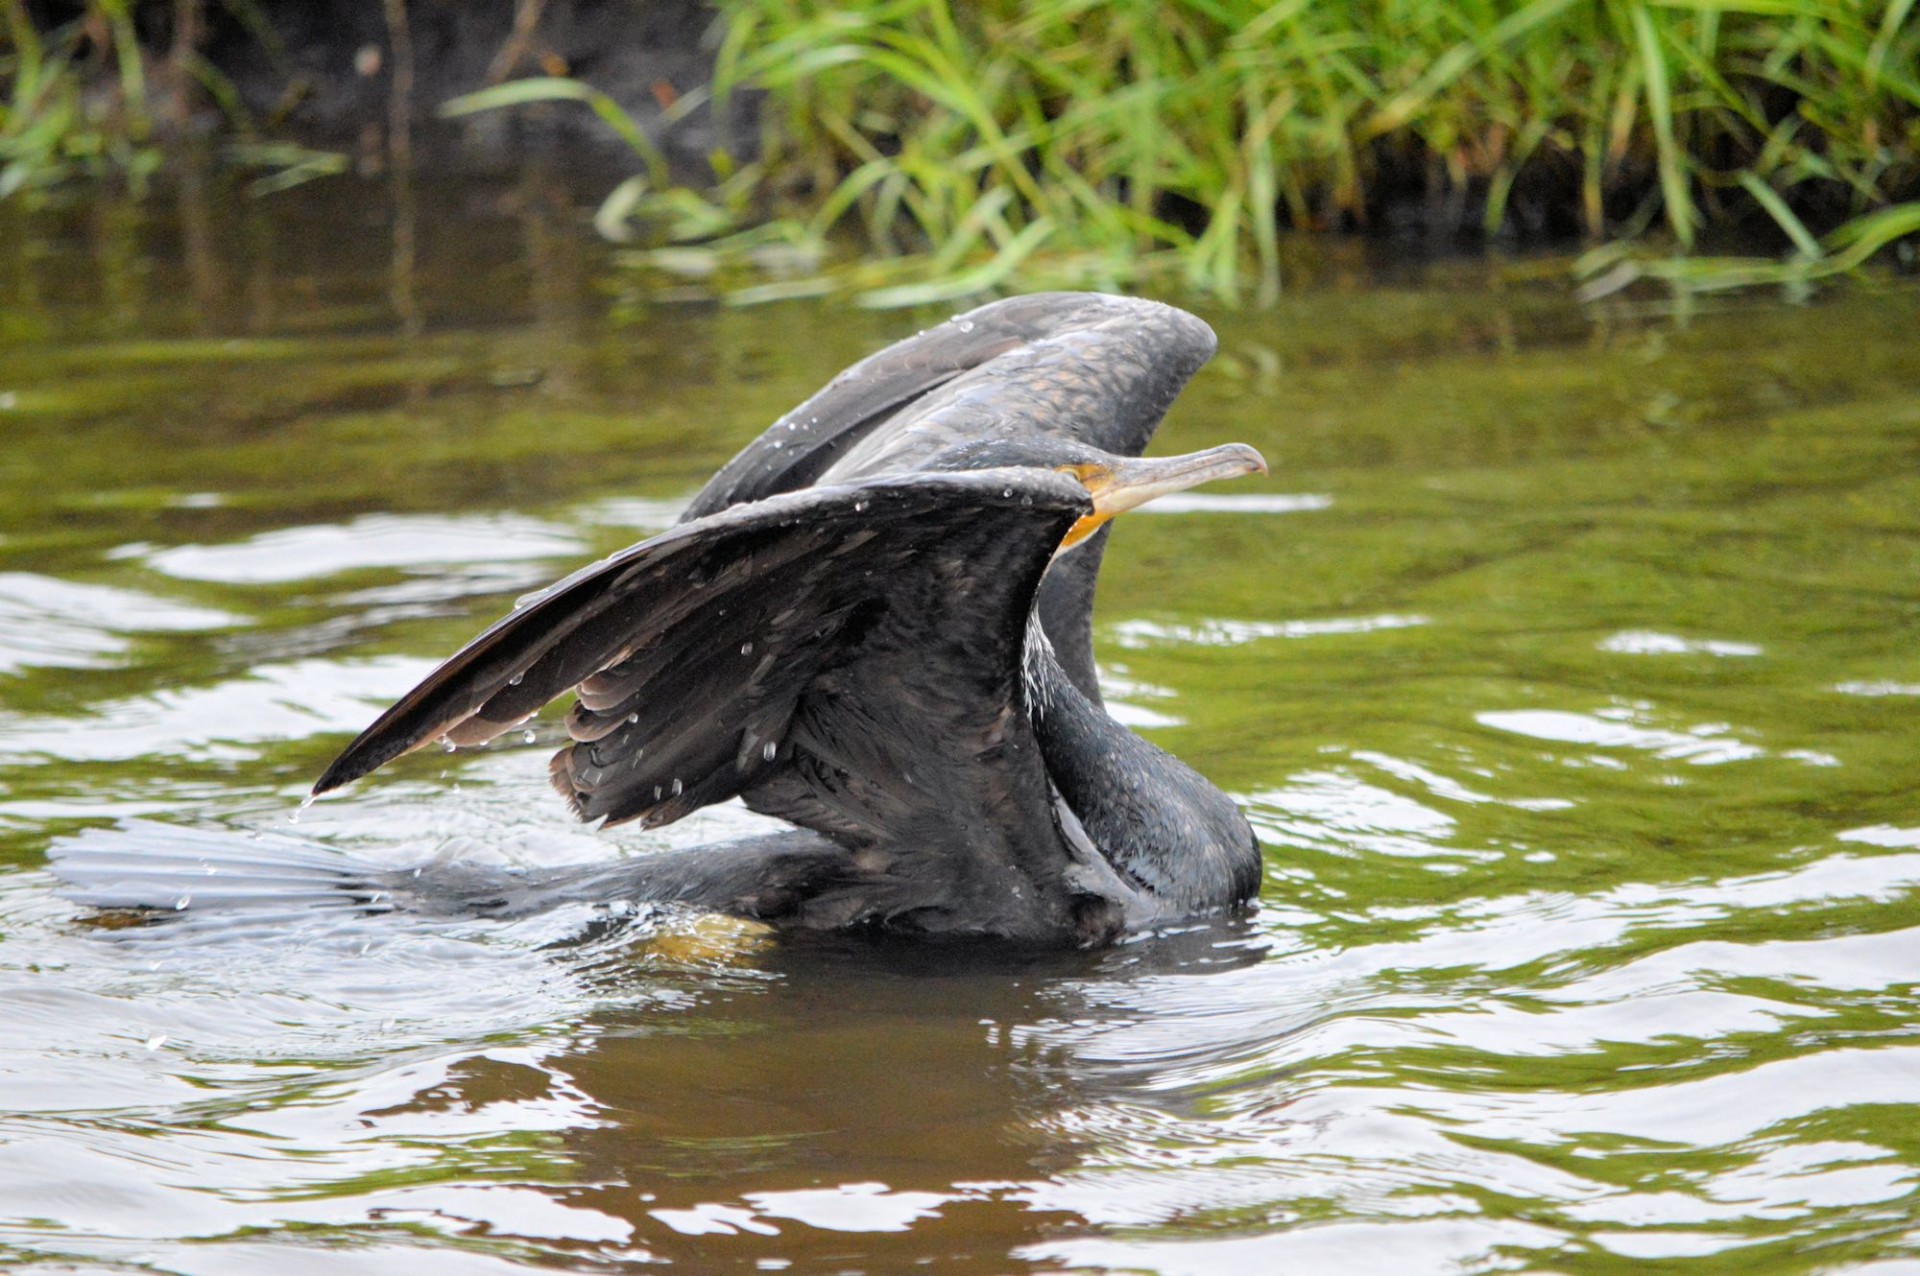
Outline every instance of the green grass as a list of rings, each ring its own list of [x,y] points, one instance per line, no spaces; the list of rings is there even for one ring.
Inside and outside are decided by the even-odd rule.
[[[1878,5],[1837,0],[1470,0],[1466,3],[1220,0],[950,4],[943,0],[884,0],[851,8],[783,0],[723,0],[717,96],[723,110],[746,87],[764,92],[760,159],[748,169],[722,168],[711,210],[763,222],[745,239],[713,238],[710,226],[669,217],[668,237],[709,239],[707,249],[639,256],[638,262],[740,282],[731,269],[782,243],[781,265],[849,255],[853,263],[735,290],[742,299],[849,288],[871,304],[940,300],[1004,281],[1115,286],[1168,275],[1213,296],[1270,298],[1278,289],[1284,231],[1365,226],[1391,200],[1425,196],[1436,210],[1466,210],[1488,234],[1507,228],[1518,198],[1560,211],[1595,240],[1657,230],[1659,243],[1686,255],[1709,228],[1773,227],[1792,255],[1724,270],[1719,259],[1608,256],[1583,264],[1596,281],[1623,280],[1622,268],[1684,285],[1813,278],[1850,267],[1916,226],[1915,205],[1889,211],[1920,190],[1920,19],[1911,0]],[[643,216],[661,206],[628,190],[621,213]]]
[[[160,165],[160,153],[152,146],[146,77],[134,30],[130,0],[92,0],[85,18],[44,33],[34,25],[22,0],[0,0],[6,38],[0,53],[0,199],[54,184],[74,174],[124,173],[136,187]],[[88,77],[80,65],[90,57],[101,63],[116,92],[109,95],[84,93]]]
[[[308,149],[287,141],[262,141],[233,83],[199,51],[208,0],[178,0],[168,7],[170,44],[161,49],[136,21],[136,7],[149,21],[158,5],[139,5],[137,0],[83,0],[70,20],[47,28],[36,23],[25,0],[0,0],[0,198],[32,198],[71,179],[122,180],[138,195],[167,162],[166,134],[179,143],[182,119],[199,97],[217,107],[225,123],[225,158],[235,166],[264,171],[249,189],[261,195],[346,170],[345,156]],[[284,50],[257,0],[217,0],[224,15],[244,28],[270,57],[284,66]]]
[[[1592,295],[1648,278],[1684,289],[1811,283],[1858,267],[1920,226],[1920,167],[1920,16],[1914,0],[1179,0],[867,1],[849,6],[786,0],[718,0],[715,84],[683,94],[674,111],[757,112],[760,141],[753,161],[716,153],[710,177],[688,184],[613,99],[575,80],[515,80],[446,103],[448,115],[560,100],[586,105],[635,150],[641,172],[612,191],[595,220],[650,288],[748,301],[842,292],[874,306],[945,301],[1002,286],[1157,287],[1267,303],[1280,292],[1288,234],[1369,226],[1411,208],[1440,233],[1556,230],[1601,244],[1574,267]],[[10,38],[0,55],[0,198],[82,173],[125,172],[137,180],[160,162],[129,0],[86,0],[83,20],[52,32],[35,29],[22,0],[0,0]],[[261,193],[340,168],[339,158],[258,143],[235,115],[236,159],[279,170],[255,185]],[[224,83],[190,48],[174,50],[217,102]],[[1777,258],[1714,255],[1773,242]]]

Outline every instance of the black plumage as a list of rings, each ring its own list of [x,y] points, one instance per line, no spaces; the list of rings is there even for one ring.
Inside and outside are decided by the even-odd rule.
[[[739,453],[696,497],[677,527],[577,572],[527,600],[441,666],[357,737],[314,785],[325,793],[435,739],[474,745],[506,732],[571,688],[570,743],[552,759],[553,782],[582,818],[661,825],[729,797],[798,826],[791,834],[630,859],[615,867],[483,883],[395,878],[396,896],[503,913],[579,894],[680,902],[802,928],[860,927],[931,936],[986,936],[1033,942],[1098,942],[1159,919],[1225,909],[1249,899],[1260,881],[1258,845],[1235,804],[1191,769],[1128,731],[1102,710],[1094,670],[1089,612],[1109,517],[1159,492],[1265,467],[1240,445],[1168,460],[1138,460],[1170,402],[1215,348],[1211,330],[1189,314],[1154,303],[1092,295],[1042,294],[986,305],[854,365]]]

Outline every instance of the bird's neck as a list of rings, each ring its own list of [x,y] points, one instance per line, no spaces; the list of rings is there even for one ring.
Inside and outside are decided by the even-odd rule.
[[[1113,866],[1172,913],[1202,912],[1244,901],[1257,892],[1261,869],[1258,845],[1247,822],[1232,800],[1192,769],[1120,725],[1084,693],[1062,667],[1039,624],[1030,623],[1024,663],[1027,704],[1052,781],[1096,845]]]
[[[1111,529],[1110,522],[1077,546],[1056,556],[1043,578],[1037,597],[1036,613],[1061,670],[1076,689],[1097,709],[1103,706],[1092,647],[1092,613],[1098,574]]]

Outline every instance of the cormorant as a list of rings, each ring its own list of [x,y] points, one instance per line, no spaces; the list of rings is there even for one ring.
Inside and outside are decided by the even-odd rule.
[[[1258,890],[1261,857],[1252,830],[1232,801],[1193,770],[1118,724],[1102,707],[1091,647],[1091,599],[1111,517],[1166,492],[1266,468],[1256,451],[1239,443],[1172,458],[1140,458],[1166,408],[1216,346],[1201,320],[1161,303],[1089,294],[1037,294],[988,304],[858,362],[748,445],[703,488],[674,528],[582,569],[527,599],[434,671],[354,740],[313,786],[324,794],[424,744],[477,745],[518,727],[559,694],[576,691],[552,781],[581,818],[659,826],[732,796],[797,828],[744,841],[628,858],[615,865],[520,874],[435,868],[425,876],[333,868],[325,890],[425,911],[518,914],[572,899],[678,902],[788,927],[1089,945],[1160,920],[1231,909]],[[75,897],[107,906],[134,901],[134,888],[104,889],[113,862],[134,879],[123,845],[79,840],[55,851]],[[289,850],[291,882],[318,891],[309,860]]]

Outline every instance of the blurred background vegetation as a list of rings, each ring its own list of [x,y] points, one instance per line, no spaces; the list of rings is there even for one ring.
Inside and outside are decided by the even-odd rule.
[[[624,149],[608,157],[597,223],[630,269],[738,302],[848,291],[872,306],[947,300],[999,286],[1186,287],[1221,299],[1270,300],[1279,290],[1291,235],[1322,230],[1389,234],[1426,246],[1586,244],[1574,267],[1596,294],[1651,276],[1686,289],[1808,282],[1884,255],[1911,268],[1920,221],[1920,19],[1913,0],[1278,0],[801,3],[797,0],[721,0],[716,4],[536,0],[482,7],[434,1],[3,0],[7,42],[0,54],[0,199],[35,201],[77,181],[164,181],[177,148],[217,146],[226,162],[256,169],[255,194],[356,166],[416,163],[417,137],[451,139],[438,162],[472,161],[474,143],[536,145],[502,120],[565,118]]]

